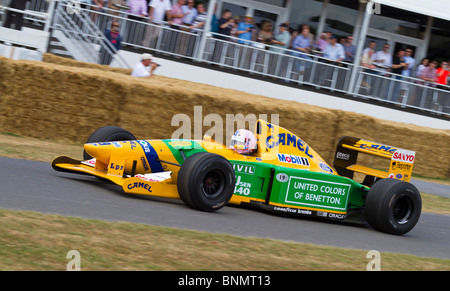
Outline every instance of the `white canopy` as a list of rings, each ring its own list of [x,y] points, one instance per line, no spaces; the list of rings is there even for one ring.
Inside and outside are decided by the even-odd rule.
[[[416,13],[434,17],[450,21],[450,0],[434,0],[430,1],[422,0],[375,0],[374,2],[408,11],[414,12]]]

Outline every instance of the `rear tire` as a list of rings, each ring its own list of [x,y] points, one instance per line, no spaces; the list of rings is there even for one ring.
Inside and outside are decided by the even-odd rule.
[[[193,155],[186,159],[181,168],[178,174],[177,183],[178,192],[184,203],[193,208],[198,210],[210,212],[217,211],[226,205],[233,195],[235,184],[235,175],[233,167],[228,160],[221,156],[216,154],[205,152],[201,152]]]
[[[420,194],[416,187],[410,183],[398,180],[388,178],[376,182],[370,190],[366,198],[365,209],[365,215],[367,220],[372,227],[376,229],[390,234],[401,235],[407,233],[415,226],[419,219],[421,213],[422,203]]]
[[[105,126],[100,128],[99,128],[90,135],[86,143],[93,143],[100,142],[115,141],[136,140],[133,134],[126,130],[116,126]],[[88,160],[93,158],[85,151],[83,151],[83,156],[84,160]]]

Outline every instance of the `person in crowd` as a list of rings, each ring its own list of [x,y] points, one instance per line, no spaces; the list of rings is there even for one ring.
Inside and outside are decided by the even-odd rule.
[[[192,13],[189,11],[184,11],[183,8],[186,2],[185,0],[178,0],[177,3],[173,4],[171,9],[170,16],[171,20],[169,22],[174,30],[169,30],[165,32],[169,40],[168,51],[176,53],[180,55],[185,55],[187,47],[187,43],[189,40],[189,35],[180,32],[179,30],[186,31],[191,30],[186,25],[183,20],[183,18]],[[187,0],[192,1],[194,0]]]
[[[357,46],[353,45],[353,37],[354,36],[350,35],[345,38],[343,45],[343,46],[345,54],[344,62],[353,63],[354,61],[356,51],[356,47]]]
[[[185,4],[185,0],[178,0],[177,3],[173,4],[170,13],[170,19],[171,27],[176,29],[180,29],[180,25],[184,24],[183,23],[183,17],[190,13],[188,11],[186,14],[184,13],[182,8],[184,5]]]
[[[345,52],[343,47],[341,44],[337,43],[337,37],[333,34],[330,38],[329,44],[325,49],[323,52],[323,56],[328,59],[334,62],[339,63],[344,60],[345,56]]]
[[[192,24],[198,14],[197,9],[193,6],[195,5],[194,0],[186,0],[184,5],[181,6],[182,15],[181,27],[179,28],[183,31],[190,32]],[[194,39],[191,35],[184,33],[179,33],[177,36],[177,40],[175,43],[177,47],[176,52],[181,55],[187,55],[191,56],[193,51],[194,41],[195,43],[195,36]]]
[[[191,26],[196,17],[197,17],[198,13],[197,9],[195,8],[195,4],[194,0],[187,0],[185,5],[182,6],[182,10],[184,15],[182,21],[183,19],[183,24],[187,26]]]
[[[226,37],[231,35],[231,31],[235,25],[235,21],[230,10],[225,10],[222,16],[219,20],[219,24],[218,22],[219,27],[218,31],[219,35],[216,36],[217,38],[225,40],[230,40],[228,39],[230,38]]]
[[[217,7],[217,3],[214,8],[214,12],[211,18],[211,24],[210,22],[211,28],[211,32],[214,33],[218,33],[219,29],[218,20],[219,22],[219,20],[216,15]]]
[[[362,56],[361,61],[361,66],[364,67],[364,72],[369,73],[367,74],[372,74],[376,75],[378,73],[374,70],[376,70],[376,66],[373,65],[373,62],[372,57],[376,50],[372,49],[368,49],[370,50],[363,50],[365,51]],[[363,80],[361,82],[361,86],[368,90],[372,89],[371,88],[371,84],[370,83],[372,79],[369,75],[365,75],[367,76],[363,76]]]
[[[266,61],[267,55],[265,50],[266,48],[266,44],[269,44],[272,39],[274,38],[273,33],[273,24],[271,21],[267,20],[263,20],[260,24],[260,28],[257,32],[255,41],[256,41],[253,45],[258,48],[263,50],[258,50],[257,53],[256,57],[255,62],[262,65]]]
[[[402,80],[402,79],[401,75],[403,70],[408,67],[404,59],[405,54],[405,50],[401,49],[399,49],[396,55],[392,58],[392,62],[391,71],[393,73],[392,78],[395,80]],[[391,81],[390,85],[389,85],[387,94],[389,94],[389,90],[390,86],[393,86],[393,90],[392,95],[387,97],[392,101],[397,102],[400,88],[400,86],[399,82],[395,81]]]
[[[448,81],[448,77],[450,73],[449,70],[449,66],[447,61],[443,61],[440,66],[436,71],[436,78],[437,76],[436,82],[441,85],[447,85]]]
[[[273,24],[271,21],[267,20],[263,20],[261,24],[261,28],[258,33],[258,40],[264,43],[270,42],[274,37],[273,30]]]
[[[405,50],[401,49],[397,51],[397,53],[392,59],[392,61],[391,72],[395,74],[400,75],[404,69],[408,67],[408,66],[406,63],[404,58],[405,54]]]
[[[192,31],[198,31],[203,29],[206,21],[207,19],[207,13],[206,8],[204,3],[201,2],[197,4],[196,8],[198,13],[196,17],[192,23],[190,27],[191,27]]]
[[[170,0],[151,0],[149,3],[149,10],[148,15],[149,19],[152,23],[161,24],[164,20],[166,17],[169,21],[170,19],[170,12],[172,8]]]
[[[148,15],[148,6],[146,0],[128,0],[127,4],[130,9],[126,12],[130,14],[127,19],[134,20],[139,21],[139,22],[129,21],[126,26],[126,34],[125,32],[126,41],[130,43],[134,43],[138,44],[138,40],[140,40],[143,38],[143,34],[145,30],[146,25],[140,22],[144,22]]]
[[[145,37],[141,45],[148,47],[153,40],[157,38],[158,35],[161,28],[160,25],[163,23],[164,19],[170,20],[170,14],[172,7],[170,0],[151,0],[148,5],[149,7],[148,18],[148,22],[156,25],[147,26],[147,29]]]
[[[436,67],[437,69],[437,62],[435,61],[431,61],[428,66],[421,72],[420,79],[428,83],[432,83],[436,82],[437,78]]]
[[[315,49],[321,51],[319,52],[323,52],[325,48],[329,45],[329,37],[328,33],[324,32],[322,32],[319,36],[319,37],[316,41],[315,45]]]
[[[292,48],[294,50],[299,52],[301,53],[296,53],[293,55],[308,59],[312,59],[311,58],[302,53],[306,53],[309,54],[311,50],[312,44],[311,44],[309,27],[308,26],[304,26],[300,34],[293,39]]]
[[[249,14],[248,14],[244,17],[244,21],[240,22],[237,27],[236,32],[236,33],[238,37],[239,38],[238,43],[243,44],[250,44],[249,40],[253,40],[253,33],[255,29],[255,27],[253,23],[253,17]]]
[[[6,18],[3,25],[6,28],[11,28],[11,24],[14,24],[14,29],[17,30],[21,30],[23,25],[23,18],[24,14],[22,13],[10,11],[8,10],[6,13]],[[19,10],[25,10],[26,2],[30,0],[11,0],[10,4],[10,8],[11,8]]]
[[[222,41],[216,41],[214,48],[213,57],[213,62],[218,62],[222,59],[222,54],[228,54],[228,46],[223,41],[228,41],[232,41],[231,37],[231,32],[235,26],[235,21],[232,16],[232,12],[226,9],[223,12],[218,22],[218,34],[213,35],[215,38]]]
[[[390,46],[387,42],[383,46],[383,50],[379,51],[378,51],[373,55],[373,59],[374,63],[379,65],[381,68],[380,70],[384,72],[384,74],[386,74],[388,70],[392,65],[392,56],[389,52]]]
[[[270,60],[269,67],[272,68],[274,74],[281,74],[281,72],[285,72],[287,68],[288,62],[287,57],[281,54],[286,54],[290,44],[291,36],[288,30],[289,28],[288,23],[282,23],[279,27],[278,33],[275,34],[274,39],[267,43],[271,45],[268,50],[279,54],[272,54]]]
[[[149,78],[154,76],[154,72],[159,65],[157,63],[153,62],[152,61],[153,57],[151,54],[145,53],[141,55],[141,60],[133,69],[131,75],[135,77],[145,78]]]
[[[237,29],[238,25],[243,21],[241,17],[237,15],[232,17],[234,18],[234,25],[230,33],[230,34],[233,38],[232,40],[233,42],[237,42],[236,38],[238,38]]]
[[[115,16],[114,18],[113,16],[113,21],[118,21],[117,15],[118,17],[120,13],[120,8],[116,5],[121,5],[126,4],[126,1],[124,0],[108,0],[107,3],[105,3],[108,9],[110,9],[110,11],[108,11],[108,13]]]
[[[98,11],[104,11],[105,3],[105,1],[103,0],[92,0],[92,5],[93,5],[92,9]],[[106,3],[107,5],[107,2]]]
[[[369,50],[373,50],[375,53],[376,43],[375,41],[369,41],[368,45],[367,46],[363,51],[363,54],[369,51]]]
[[[366,68],[366,72],[372,73],[376,73],[373,71],[376,70],[376,66],[374,64],[373,66],[373,61],[372,57],[375,52],[375,50],[373,49],[368,49],[370,50],[365,50],[365,52],[363,54],[361,61],[361,66],[365,67]]]
[[[275,35],[274,39],[271,40],[269,44],[274,47],[269,48],[269,50],[280,53],[282,53],[286,50],[283,49],[288,49],[291,37],[290,33],[288,31],[288,26],[286,23],[282,23],[279,27],[279,33]]]
[[[413,68],[415,64],[415,59],[412,57],[413,53],[412,49],[409,48],[405,50],[405,54],[404,59],[406,65],[407,63],[407,67],[401,73],[403,76],[410,77],[413,75],[411,73]]]
[[[420,78],[420,76],[421,76],[424,69],[429,66],[429,62],[430,62],[428,58],[423,58],[421,62],[417,68],[416,71],[415,76],[416,78]]]
[[[103,65],[110,65],[111,62],[114,56],[114,54],[110,52],[110,51],[114,52],[113,48],[117,51],[119,51],[121,47],[122,37],[119,32],[119,24],[117,21],[113,21],[110,29],[106,29],[104,34],[105,36],[108,40],[109,41],[103,45],[100,51],[100,56],[99,63]],[[107,46],[111,49],[109,50],[108,50],[103,46]]]
[[[309,26],[302,26],[302,30],[301,33],[296,36],[293,41],[291,47],[295,52],[292,53],[293,56],[299,57],[307,60],[311,60],[311,56],[305,55],[311,53],[312,45],[310,35]],[[302,63],[306,65],[304,66],[310,68],[310,63],[308,62],[301,61],[297,59],[294,60],[293,69],[295,71],[300,71],[301,69]]]
[[[104,12],[105,2],[104,0],[92,0],[92,4],[91,9],[98,12]],[[92,13],[91,16],[91,20],[95,23],[99,14],[97,13]]]
[[[288,30],[289,34],[290,32],[291,37],[289,47],[291,50],[295,50],[293,48],[293,44],[295,39],[299,34],[298,30],[296,30],[291,27],[289,27]]]
[[[137,16],[141,17],[139,19],[143,17],[147,17],[148,15],[148,10],[147,1],[145,0],[128,0],[127,3],[128,8],[129,6],[129,10],[127,10],[127,13],[132,14],[133,14],[131,17],[129,16],[130,19],[135,19],[136,18],[132,18],[133,16]]]
[[[310,42],[312,48],[314,44],[314,38],[315,40],[314,34],[311,33],[311,31],[310,26],[306,24],[303,24],[299,26],[298,31],[301,32],[305,29],[309,30],[308,31],[307,37],[308,35]],[[331,33],[328,35],[331,36]]]

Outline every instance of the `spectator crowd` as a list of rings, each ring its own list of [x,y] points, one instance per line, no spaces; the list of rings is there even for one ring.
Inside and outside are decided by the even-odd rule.
[[[315,37],[308,25],[301,25],[295,30],[286,22],[275,28],[271,21],[266,20],[256,23],[251,15],[239,16],[233,16],[231,11],[225,9],[219,18],[213,15],[211,25],[211,30],[214,34],[215,38],[266,49],[273,52],[290,54],[305,59],[310,59],[315,56],[319,56],[323,60],[338,65],[346,66],[346,63],[353,63],[355,59],[356,47],[353,43],[353,35],[339,37],[329,32],[324,32]],[[390,45],[385,43],[382,50],[375,51],[376,43],[372,40],[363,51],[361,58],[361,64],[366,70],[375,74],[388,76],[391,72],[395,78],[401,79],[400,76],[417,78],[428,84],[449,85],[449,75],[450,69],[447,61],[443,61],[439,64],[434,60],[423,59],[419,65],[413,57],[414,53],[411,48],[401,49],[393,55],[390,54]],[[186,31],[199,33],[204,27],[207,18],[206,7],[203,2],[191,0],[179,0],[171,6],[171,0],[129,0],[125,3],[129,6],[128,13],[134,15],[136,19],[145,20],[159,25],[165,21],[173,28]],[[147,47],[158,31],[145,31],[142,44]],[[111,5],[117,0],[109,0]],[[101,2],[105,0],[92,0]]]
[[[311,31],[309,25],[300,25],[297,29],[293,29],[287,22],[275,27],[273,22],[266,20],[256,23],[251,15],[235,16],[228,10],[224,10],[220,17],[213,15],[210,28],[216,39],[224,40],[242,45],[246,45],[281,54],[289,54],[303,59],[310,60],[314,57],[326,62],[341,66],[345,66],[354,62],[357,49],[353,42],[353,35],[339,37],[329,32],[322,32],[316,37]],[[128,36],[133,35],[133,39],[141,39],[140,45],[147,47],[158,37],[161,28],[142,24],[144,22],[160,25],[166,22],[174,31],[179,29],[180,33],[171,32],[171,45],[166,49],[181,54],[187,54],[192,53],[194,46],[191,39],[186,38],[182,32],[201,33],[207,19],[207,9],[205,3],[197,0],[178,0],[173,6],[171,0],[80,0],[83,5],[89,4],[92,10],[104,12],[104,7],[108,7],[113,14],[118,15],[120,9],[128,13],[128,18],[135,21],[127,23],[127,28],[117,41],[114,28],[104,30],[108,40],[113,40],[113,46],[120,50],[120,43]],[[400,49],[391,55],[390,44],[385,43],[380,51],[375,51],[377,43],[371,40],[361,55],[361,66],[368,72],[379,75],[390,76],[399,80],[403,77],[413,77],[420,80],[415,82],[437,86],[449,86],[450,68],[447,61],[436,62],[436,60],[424,59],[419,63],[413,57],[414,53],[411,48]],[[103,55],[101,63],[109,64],[111,60]],[[118,26],[117,19],[113,19],[113,23]]]

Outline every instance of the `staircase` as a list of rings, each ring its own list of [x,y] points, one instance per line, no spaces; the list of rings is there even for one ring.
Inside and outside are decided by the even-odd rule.
[[[55,10],[52,26],[52,32],[50,42],[49,51],[58,55],[72,58],[80,61],[92,63],[98,63],[99,55],[101,50],[110,56],[114,56],[119,66],[126,68],[130,68],[126,61],[118,54],[115,48],[106,44],[109,42],[102,32],[94,23],[84,9],[74,9],[72,1],[60,0]]]
[[[68,58],[74,59],[71,53],[67,50],[62,42],[57,38],[53,36],[50,39],[48,47],[48,52],[55,55],[63,57]]]

